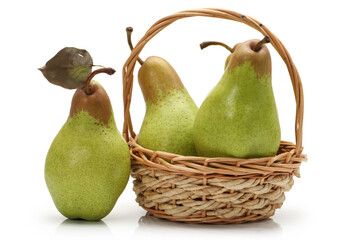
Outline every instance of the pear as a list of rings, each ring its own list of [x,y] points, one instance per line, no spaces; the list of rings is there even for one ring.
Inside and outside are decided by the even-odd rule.
[[[138,60],[141,65],[138,74],[138,80],[146,105],[146,111],[141,128],[138,135],[138,143],[142,146],[149,149],[157,151],[162,151],[189,156],[196,156],[197,154],[193,140],[193,125],[198,108],[189,94],[173,67],[164,59],[156,56],[152,56],[143,61],[139,57]],[[128,42],[132,51],[131,35],[132,29],[130,26],[127,30]]]
[[[120,134],[115,123],[113,112],[110,100],[104,88],[98,82],[92,81],[82,88],[78,88],[73,97],[69,117],[53,141],[47,155],[45,167],[45,178],[48,189],[57,208],[65,217],[72,219],[99,220],[108,215],[113,208],[118,198],[123,191],[128,181],[130,172],[130,156],[128,146]]]
[[[146,59],[139,71],[138,75],[138,79],[146,104],[146,111],[144,119],[138,135],[138,143],[146,148],[159,151],[164,151],[177,154],[189,156],[195,156],[197,155],[193,139],[193,134],[192,130],[195,118],[198,108],[182,83],[177,73],[169,63],[160,57],[153,56]]]
[[[252,158],[273,156],[277,153],[280,142],[280,128],[277,110],[272,88],[271,77],[271,59],[269,51],[264,43],[269,42],[268,37],[261,40],[250,40],[236,45],[232,50],[232,54],[227,59],[225,71],[221,79],[204,101],[198,111],[194,124],[194,141],[198,155],[209,157],[225,157]]]

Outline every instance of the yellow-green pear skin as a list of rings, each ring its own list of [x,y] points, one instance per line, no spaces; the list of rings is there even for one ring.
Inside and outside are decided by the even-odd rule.
[[[154,56],[147,58],[139,70],[138,79],[146,104],[146,113],[140,130],[138,136],[138,143],[142,146],[151,150],[162,151],[189,156],[196,156],[197,154],[193,140],[193,125],[198,108],[182,83],[178,75],[172,66],[165,60],[159,57]]]
[[[120,134],[115,123],[110,100],[103,87],[99,83],[91,83],[92,92],[89,96],[84,90],[79,88],[74,95],[69,117],[64,125],[53,141],[47,155],[45,167],[45,178],[48,189],[57,208],[65,217],[72,219],[95,220],[99,220],[108,215],[113,208],[118,198],[123,191],[128,181],[130,172],[130,156],[128,146]]]
[[[206,98],[199,109],[194,124],[194,141],[197,151],[200,156],[211,157],[224,157],[253,158],[273,156],[277,153],[280,143],[280,128],[277,110],[272,88],[271,77],[271,59],[269,51],[265,45],[261,46],[260,50],[256,51],[253,49],[260,40],[250,40],[235,46],[234,51],[227,60],[225,72],[219,82]]]

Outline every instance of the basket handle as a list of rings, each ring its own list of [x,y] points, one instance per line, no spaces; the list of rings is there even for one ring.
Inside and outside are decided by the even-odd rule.
[[[123,67],[122,75],[123,81],[123,92],[124,114],[123,136],[128,143],[129,139],[129,134],[133,139],[136,135],[133,129],[130,113],[130,108],[132,93],[134,75],[133,74],[137,58],[147,42],[148,42],[157,34],[172,23],[180,19],[185,18],[199,16],[226,19],[241,22],[255,29],[264,35],[269,37],[273,46],[286,64],[292,83],[295,97],[296,105],[295,131],[296,145],[296,155],[300,156],[302,149],[303,119],[304,105],[303,89],[299,74],[287,50],[279,39],[260,22],[252,18],[233,11],[221,9],[209,8],[204,9],[198,9],[183,11],[170,15],[161,19],[154,23],[139,41],[132,51],[129,57]]]

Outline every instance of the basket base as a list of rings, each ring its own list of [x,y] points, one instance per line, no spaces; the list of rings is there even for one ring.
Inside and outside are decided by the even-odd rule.
[[[163,172],[133,165],[132,168],[132,177],[134,177],[134,185],[133,189],[136,195],[136,202],[150,214],[158,218],[176,222],[217,224],[240,223],[253,222],[268,218],[274,215],[276,209],[281,207],[285,199],[284,192],[291,189],[293,182],[293,174],[283,174],[275,176],[270,176],[263,180],[259,179],[208,179],[206,185],[203,184],[203,180],[180,175],[163,173]]]
[[[194,224],[220,224],[218,225],[225,224],[239,224],[244,223],[255,222],[267,219],[272,216],[273,216],[275,211],[270,215],[264,216],[263,215],[251,214],[247,216],[227,219],[215,217],[204,217],[200,215],[198,217],[192,216],[191,218],[185,217],[184,218],[171,216],[161,213],[161,211],[157,211],[152,209],[148,209],[144,207],[143,208],[147,211],[147,215],[156,217],[158,218],[167,220],[173,222],[187,223]]]

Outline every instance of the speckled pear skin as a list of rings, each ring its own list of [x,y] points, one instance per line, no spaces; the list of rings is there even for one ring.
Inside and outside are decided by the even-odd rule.
[[[50,148],[46,159],[45,170],[45,175],[46,183],[57,209],[66,217],[72,219],[99,220],[108,215],[113,208],[118,198],[123,191],[128,181],[130,172],[130,156],[128,146],[120,134],[116,126],[112,112],[112,108],[108,106],[110,102],[106,93],[98,83],[98,88],[104,91],[99,94],[105,95],[104,100],[95,96],[94,101],[85,98],[85,104],[97,105],[98,108],[109,109],[111,113],[105,122],[94,117],[94,108],[90,107],[90,111],[81,110],[88,107],[79,108],[73,105],[81,106],[76,98],[83,93],[78,89],[73,98],[71,114],[55,138]]]
[[[157,151],[163,151],[188,156],[196,156],[197,154],[193,140],[193,125],[198,108],[183,85],[179,77],[176,72],[168,62],[159,57],[148,57],[140,69],[138,78],[140,86],[142,90],[146,104],[146,113],[140,130],[138,136],[138,143],[142,146],[149,149]]]
[[[213,157],[225,157],[252,158],[274,156],[277,152],[280,142],[280,128],[275,100],[273,93],[271,81],[271,60],[269,52],[265,45],[259,52],[252,51],[252,47],[258,40],[251,40],[238,46],[235,50],[231,57],[228,58],[224,74],[219,82],[203,102],[197,114],[194,125],[194,141],[197,151],[200,156]]]

